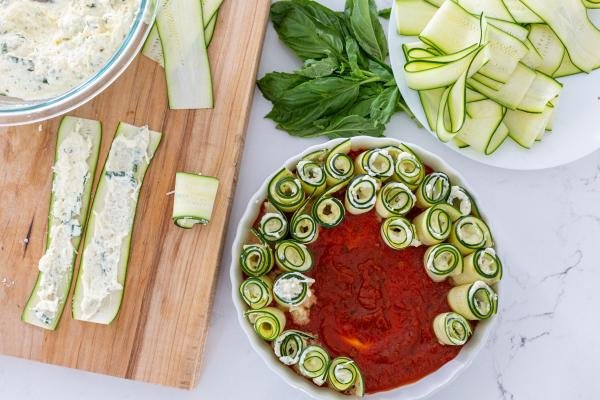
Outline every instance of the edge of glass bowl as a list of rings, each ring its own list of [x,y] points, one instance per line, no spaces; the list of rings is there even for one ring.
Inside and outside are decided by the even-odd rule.
[[[8,109],[0,109],[0,126],[13,126],[29,124],[43,121],[66,113],[86,103],[98,95],[117,79],[133,61],[140,51],[151,28],[158,8],[156,0],[141,0],[137,14],[130,30],[123,42],[117,50],[108,60],[102,68],[91,77],[76,87],[61,95],[41,102]]]

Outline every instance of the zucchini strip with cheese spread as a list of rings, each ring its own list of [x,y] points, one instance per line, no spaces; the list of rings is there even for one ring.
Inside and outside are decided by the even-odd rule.
[[[389,182],[378,192],[376,202],[376,210],[378,215],[382,218],[388,218],[394,216],[402,216],[407,214],[415,206],[416,198],[408,186],[403,183],[395,182]]]
[[[478,249],[492,246],[493,242],[490,231],[486,223],[479,218],[472,216],[466,216],[457,220],[452,227],[449,242],[457,247],[464,256],[471,253]]]
[[[377,193],[379,189],[379,182],[373,177],[369,175],[358,175],[351,180],[347,187],[345,198],[345,207],[348,212],[356,215],[365,213],[373,209],[375,206],[377,198]]]
[[[284,214],[277,209],[274,205],[269,202],[264,202],[264,213],[259,222],[258,229],[264,239],[270,242],[273,242],[281,239],[285,237],[288,231],[288,223]]]
[[[334,186],[347,181],[354,175],[354,163],[351,157],[347,156],[351,149],[351,141],[349,139],[340,143],[331,149],[325,161],[325,169],[327,185],[330,186]]]
[[[324,192],[326,188],[326,175],[322,166],[314,161],[303,159],[296,165],[296,171],[298,178],[307,196],[318,196]]]
[[[337,357],[331,361],[328,371],[328,381],[331,388],[341,393],[362,397],[364,394],[364,384],[362,375],[356,363],[351,358],[341,356],[343,357]]]
[[[313,217],[312,212],[313,200],[308,198],[304,205],[299,208],[293,215],[290,222],[290,235],[295,241],[306,244],[315,242],[318,238],[319,226],[315,218]]]
[[[270,180],[268,187],[268,198],[277,208],[284,212],[292,212],[299,208],[303,203],[305,199],[305,194],[300,181],[289,169],[283,168]]]
[[[420,185],[416,193],[417,201],[417,205],[421,208],[427,208],[436,204],[445,203],[450,195],[451,190],[451,186],[449,178],[447,175],[441,172],[434,172],[424,177],[423,181]]]
[[[219,180],[214,177],[184,172],[177,172],[175,186],[174,194],[173,213],[172,217],[175,224],[182,228],[189,229],[198,224],[205,225],[209,223],[212,213],[219,184]]]
[[[455,276],[459,274],[463,271],[463,257],[459,250],[453,245],[445,243],[441,243],[428,248],[424,255],[424,264],[427,275],[435,282],[439,282],[443,281],[449,276]]]
[[[246,244],[242,247],[242,252],[240,256],[240,265],[243,272],[247,275],[253,277],[259,277],[265,275],[271,271],[274,265],[274,256],[271,248],[266,241],[262,238],[258,232],[251,228],[250,233],[250,243]]]
[[[310,286],[314,283],[314,279],[308,277],[298,272],[287,272],[278,276],[275,280],[273,287],[273,292],[275,300],[279,305],[286,307],[299,307],[307,298],[311,296]]]
[[[283,311],[274,307],[268,307],[256,310],[248,310],[245,314],[250,322],[253,326],[255,331],[263,340],[272,341],[276,339],[283,330],[286,324],[286,318]]]
[[[414,218],[413,222],[419,241],[428,246],[434,245],[445,241],[450,235],[452,228],[452,223],[460,216],[453,213],[457,211],[453,207],[446,204],[439,204],[429,208]]]
[[[53,180],[50,201],[45,252],[38,265],[39,273],[35,285],[21,316],[23,321],[49,330],[55,329],[61,317],[71,285],[74,263],[89,209],[91,190],[96,168],[101,139],[101,124],[97,121],[67,116],[62,119],[58,132],[53,169]]]
[[[486,248],[482,249],[479,249],[465,257],[463,262],[464,266],[462,273],[453,277],[454,284],[459,285],[474,282],[478,280],[482,281],[490,285],[499,281],[502,277],[503,271],[501,262],[493,248]]]
[[[277,242],[275,246],[275,260],[280,269],[287,272],[306,272],[312,269],[313,265],[313,257],[306,245],[290,240],[282,240],[284,241]]]
[[[497,295],[489,285],[481,281],[475,282],[454,287],[449,292],[447,298],[451,309],[469,320],[481,320],[488,319],[497,312],[498,303],[498,299]]]
[[[365,174],[381,180],[385,180],[391,177],[394,172],[394,160],[387,150],[383,149],[373,149],[362,152],[355,158],[355,170],[357,175],[361,174]]]
[[[319,225],[325,228],[332,228],[338,226],[343,220],[345,216],[345,207],[341,200],[340,200],[332,195],[345,187],[348,181],[343,181],[331,188],[317,199],[313,205],[312,210],[313,216]]]
[[[459,186],[452,186],[450,192],[449,196],[447,199],[447,203],[451,205],[459,211],[463,216],[467,216],[472,214],[479,217],[479,213],[475,202],[470,194],[463,188]]]
[[[460,346],[465,344],[472,333],[472,329],[470,323],[460,314],[453,312],[446,312],[448,313],[443,313],[436,316],[433,322],[433,329],[439,342],[444,345],[449,345]]]
[[[330,362],[330,357],[326,350],[322,347],[317,345],[311,345],[306,347],[302,353],[299,361],[297,365],[299,372],[304,376],[312,380],[315,384],[320,386],[324,384],[327,378],[328,369]]]
[[[425,169],[423,164],[419,158],[409,149],[405,145],[405,148],[397,154],[396,158],[393,178],[396,180],[405,184],[412,190],[416,189],[422,182],[425,176]]]
[[[416,246],[420,245],[413,224],[407,219],[400,216],[386,218],[381,226],[380,230],[381,236],[385,243],[392,249],[399,250],[412,246]]]
[[[120,123],[111,146],[96,192],[86,233],[78,278],[73,297],[73,319],[104,324],[108,324],[114,320],[118,313],[123,295],[133,229],[139,195],[144,177],[161,139],[161,133],[151,131],[146,127],[137,127],[124,123]]]
[[[283,364],[288,365],[296,365],[300,360],[301,354],[308,344],[308,340],[313,339],[313,336],[297,330],[287,330],[283,332],[273,341],[274,353]]]
[[[273,299],[273,283],[270,277],[264,276],[259,277],[251,277],[245,280],[241,285],[239,290],[242,298],[251,309],[260,309],[269,305]]]

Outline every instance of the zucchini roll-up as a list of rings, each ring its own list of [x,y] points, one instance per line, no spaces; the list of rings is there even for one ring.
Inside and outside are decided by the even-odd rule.
[[[450,236],[453,221],[457,218],[457,215],[453,214],[454,208],[446,204],[439,204],[429,208],[414,218],[413,222],[417,235],[417,236],[422,243],[429,246],[443,242]]]
[[[450,181],[447,175],[441,172],[433,172],[426,176],[416,192],[417,204],[420,208],[427,208],[440,203],[445,203],[450,195],[451,187]]]
[[[461,273],[463,269],[463,257],[459,250],[453,245],[445,243],[441,243],[428,248],[424,255],[424,264],[426,273],[433,281],[438,282],[444,281],[448,276],[455,276]]]
[[[496,313],[498,304],[498,297],[491,287],[481,281],[477,281],[473,283],[457,286],[451,289],[448,294],[448,302],[452,310],[460,314],[470,320],[482,320],[487,319]]]
[[[327,374],[330,361],[329,355],[323,347],[316,345],[307,346],[302,353],[299,361],[297,365],[300,374],[312,380],[315,384],[320,386],[324,384],[327,378]]]
[[[449,345],[460,346],[465,344],[472,333],[472,329],[470,323],[460,314],[453,312],[446,312],[448,313],[443,313],[436,316],[433,322],[433,329],[439,342],[444,345]]]
[[[362,375],[356,363],[351,358],[341,356],[343,357],[337,357],[331,361],[328,371],[328,381],[331,388],[341,393],[362,397],[364,394],[364,384]]]
[[[355,162],[355,169],[357,174],[365,174],[383,181],[386,180],[392,176],[394,172],[394,160],[387,150],[383,149],[372,149],[363,152],[356,157]]]
[[[292,238],[298,242],[306,244],[312,243],[317,240],[319,227],[318,223],[312,214],[312,203],[310,200],[295,212],[292,217],[290,223],[290,233]]]
[[[329,153],[325,161],[324,167],[326,176],[326,181],[328,186],[334,186],[347,181],[354,175],[354,164],[352,158],[347,155],[351,148],[351,141],[348,139],[335,146]]]
[[[269,305],[273,299],[273,283],[270,277],[264,276],[259,277],[251,277],[242,282],[239,290],[242,298],[251,309],[260,309]]]
[[[274,353],[283,364],[288,365],[294,365],[299,362],[302,352],[306,348],[308,340],[313,338],[312,336],[297,330],[287,330],[283,332],[273,341]]]
[[[376,202],[376,210],[379,216],[383,218],[387,218],[393,216],[402,216],[407,214],[413,207],[417,199],[408,186],[403,183],[395,182],[389,182],[378,192]]]
[[[274,258],[272,249],[260,236],[255,230],[251,229],[250,232],[251,243],[244,245],[240,257],[240,263],[242,271],[249,276],[257,277],[265,275],[271,271],[274,265]]]
[[[347,211],[352,214],[362,214],[372,210],[375,206],[377,196],[377,192],[379,188],[379,182],[374,178],[368,175],[357,175],[348,185],[345,197],[345,206]]]
[[[318,196],[324,192],[326,188],[326,175],[324,169],[317,162],[304,159],[297,163],[296,172],[303,189],[308,196]]]
[[[308,277],[298,272],[287,272],[278,276],[275,281],[273,287],[273,293],[277,303],[285,307],[298,307],[311,295],[310,290],[310,285],[314,284],[314,279]]]
[[[471,214],[477,216],[479,215],[477,207],[471,195],[463,188],[459,186],[451,186],[450,194],[446,202],[451,205],[455,208],[460,212],[462,216],[467,216]]]
[[[286,236],[288,229],[288,223],[285,215],[269,202],[264,203],[264,210],[265,212],[261,218],[258,225],[258,229],[264,239],[270,242],[274,242],[283,238]]]
[[[276,207],[284,212],[292,212],[301,206],[305,198],[305,194],[300,181],[293,173],[286,168],[282,168],[271,180],[268,186],[268,198]]]
[[[493,248],[478,249],[464,258],[463,266],[463,273],[453,277],[454,283],[458,285],[474,282],[480,280],[490,285],[499,281],[502,277],[503,270],[501,262]]]
[[[489,228],[483,220],[473,216],[466,216],[457,220],[452,227],[449,242],[456,246],[460,250],[463,255],[468,255],[476,250],[493,246],[493,240]]]
[[[416,189],[422,182],[425,176],[425,169],[422,163],[416,155],[411,151],[407,150],[399,152],[396,158],[394,173],[394,179],[407,185],[412,190]]]
[[[248,319],[253,325],[255,331],[263,340],[272,341],[279,336],[280,332],[284,329],[286,322],[286,318],[283,311],[274,307],[268,307],[257,310],[249,310],[245,312]]]
[[[416,246],[420,245],[413,224],[407,219],[403,217],[390,217],[383,222],[380,229],[381,237],[388,246],[396,250],[400,250],[412,246]]]
[[[313,268],[313,260],[312,255],[308,249],[304,244],[296,242],[292,240],[284,240],[275,244],[275,261],[280,269],[289,272],[306,272]]]

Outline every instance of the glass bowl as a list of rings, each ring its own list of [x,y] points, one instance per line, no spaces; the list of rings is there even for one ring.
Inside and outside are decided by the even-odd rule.
[[[46,120],[68,112],[92,99],[113,83],[130,64],[138,54],[149,32],[155,17],[157,6],[156,0],[140,0],[140,6],[128,34],[121,45],[101,69],[88,79],[77,86],[62,94],[48,99],[29,101],[8,97],[0,97],[0,126],[10,126],[27,124]]]

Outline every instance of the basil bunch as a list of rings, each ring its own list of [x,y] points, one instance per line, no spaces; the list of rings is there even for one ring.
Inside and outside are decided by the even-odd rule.
[[[266,117],[276,121],[278,129],[286,130],[291,135],[304,137],[325,136],[330,138],[349,137],[359,135],[382,136],[385,126],[395,112],[401,110],[409,112],[398,90],[390,68],[385,61],[388,54],[386,37],[378,18],[376,6],[372,0],[347,0],[344,12],[336,12],[311,0],[276,1],[272,6],[270,16],[279,37],[304,63],[302,68],[292,73],[280,72],[268,73],[258,81],[258,86],[265,97],[273,103],[273,107]]]

